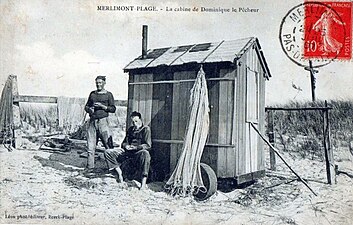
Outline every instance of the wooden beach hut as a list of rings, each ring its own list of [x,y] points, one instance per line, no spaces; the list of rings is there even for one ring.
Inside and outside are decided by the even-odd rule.
[[[218,178],[233,178],[239,184],[255,179],[264,175],[264,145],[260,138],[251,126],[250,122],[254,123],[260,131],[264,134],[265,110],[265,81],[269,79],[271,75],[259,42],[257,38],[251,37],[238,40],[186,45],[182,46],[161,48],[147,50],[145,45],[143,45],[142,55],[135,59],[123,69],[129,74],[128,101],[128,115],[135,110],[141,112],[145,123],[151,127],[153,147],[152,154],[152,165],[154,178],[161,180],[167,178],[174,169],[181,151],[188,117],[188,103],[190,92],[198,71],[202,65],[206,75],[209,94],[210,112],[210,128],[206,146],[201,161],[209,165],[215,172]],[[129,117],[126,122],[130,124]]]

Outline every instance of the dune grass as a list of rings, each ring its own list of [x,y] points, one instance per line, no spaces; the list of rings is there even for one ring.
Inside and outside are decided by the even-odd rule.
[[[276,140],[276,144],[280,146],[285,151],[292,153],[298,153],[303,157],[307,157],[323,159],[323,112],[318,110],[314,111],[274,111],[273,114],[274,128]],[[336,148],[340,146],[348,146],[353,139],[352,128],[353,130],[353,101],[345,100],[333,100],[328,102],[328,107],[333,107],[329,112],[329,116],[331,140],[332,146]],[[290,102],[286,104],[270,106],[273,107],[295,108],[304,107],[324,107],[324,101],[317,101],[315,102]]]
[[[34,133],[42,134],[59,133],[65,133],[64,129],[59,127],[58,119],[57,106],[56,104],[38,103],[20,103],[20,113],[23,131],[26,135],[30,135]],[[117,106],[117,110],[114,114],[110,114],[110,124],[113,129],[120,131],[125,131],[126,117],[126,107],[122,106]],[[84,122],[82,115],[76,115],[80,117],[77,121],[81,121]],[[85,119],[87,121],[89,117],[86,115]],[[83,126],[83,123],[78,125]]]

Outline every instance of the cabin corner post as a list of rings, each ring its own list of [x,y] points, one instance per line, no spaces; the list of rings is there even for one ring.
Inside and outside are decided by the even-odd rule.
[[[273,119],[273,111],[271,110],[267,110],[267,132],[269,139],[269,141],[273,147],[275,144],[274,132]],[[276,161],[275,152],[270,147],[270,169],[274,171],[276,170]]]
[[[13,118],[13,135],[14,141],[12,144],[14,148],[17,148],[21,146],[22,142],[21,130],[22,124],[21,125],[19,102],[14,102],[13,100],[12,104]],[[17,76],[15,75],[10,75],[9,78],[11,79],[12,85],[12,92],[13,98],[18,98],[19,94],[17,82]]]

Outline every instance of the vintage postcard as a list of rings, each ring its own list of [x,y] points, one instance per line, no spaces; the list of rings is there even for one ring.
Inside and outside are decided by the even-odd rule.
[[[353,79],[352,38],[353,4],[351,0],[270,0],[198,1],[182,0],[158,1],[126,0],[0,0],[0,142],[0,224],[353,224],[353,218]]]

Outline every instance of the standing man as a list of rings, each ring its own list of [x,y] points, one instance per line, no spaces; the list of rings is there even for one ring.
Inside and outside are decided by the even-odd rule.
[[[114,147],[108,142],[110,136],[110,132],[108,118],[109,113],[113,113],[117,110],[114,104],[114,99],[112,93],[104,89],[106,82],[105,76],[97,76],[95,80],[97,90],[91,92],[89,96],[88,100],[85,106],[85,110],[89,115],[90,117],[87,134],[88,155],[87,162],[87,170],[94,170],[95,154],[97,139],[100,138],[103,144],[106,149]]]
[[[127,130],[125,138],[122,143],[122,149],[107,149],[105,152],[105,156],[108,167],[110,171],[117,173],[119,182],[122,182],[123,180],[122,172],[120,168],[121,163],[126,159],[132,159],[132,162],[141,177],[141,190],[146,189],[146,183],[149,171],[151,158],[149,151],[152,145],[151,138],[151,129],[147,126],[143,125],[141,113],[133,111],[130,116],[133,125]]]

